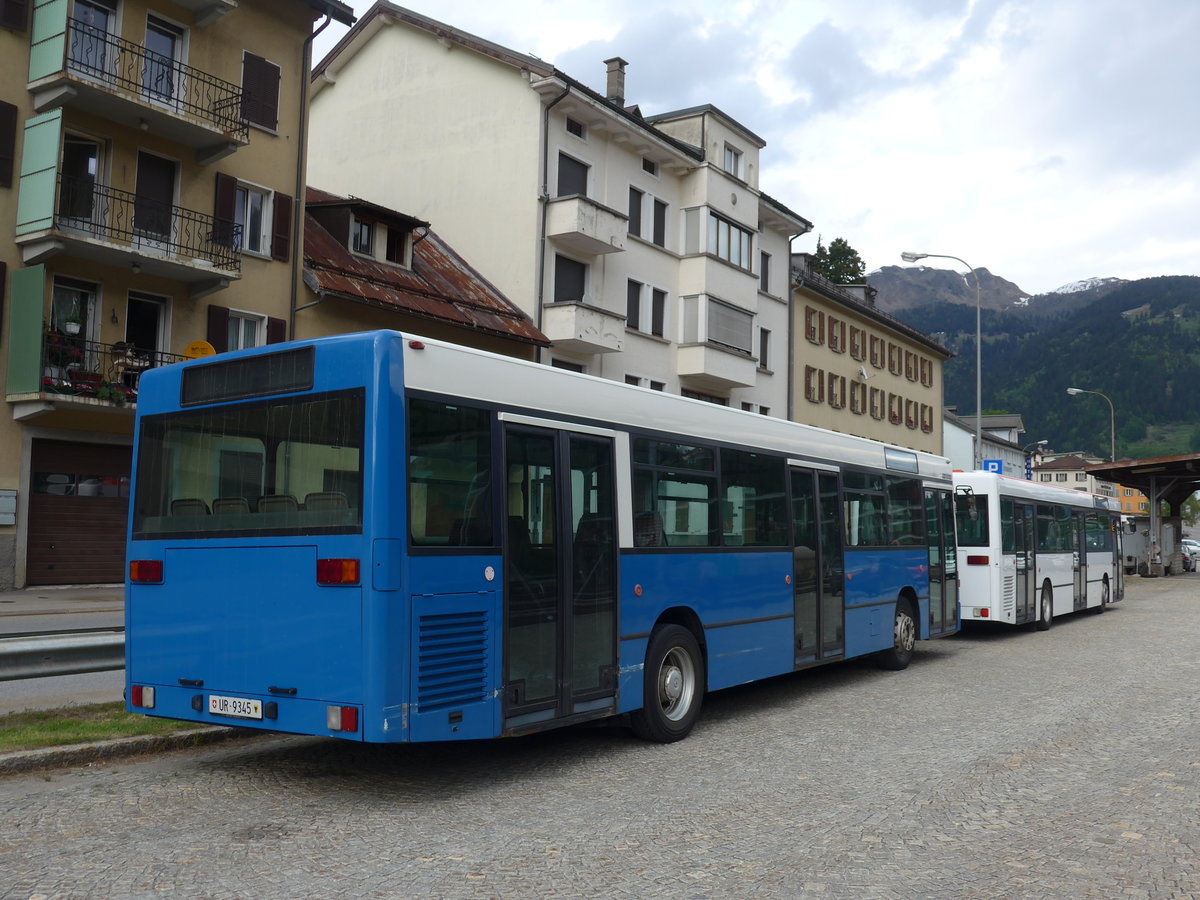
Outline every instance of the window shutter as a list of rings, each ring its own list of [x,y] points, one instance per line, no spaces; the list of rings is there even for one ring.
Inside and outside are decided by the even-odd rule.
[[[235,245],[234,228],[236,217],[236,203],[237,179],[229,175],[217,172],[215,176],[214,216],[216,220],[215,226],[214,241],[222,246],[231,247]]]
[[[224,307],[210,304],[208,308],[207,339],[217,353],[222,353],[228,351],[228,339],[229,309]]]
[[[29,0],[0,0],[0,26],[16,31],[25,32],[28,27]]]
[[[284,319],[279,318],[267,317],[267,344],[282,343],[286,338],[286,323]]]
[[[243,56],[242,99],[242,116],[249,122],[273,130],[278,127],[278,102],[280,78],[280,70],[278,66],[247,51]]]
[[[275,191],[273,201],[273,221],[271,255],[273,259],[284,261],[289,259],[291,229],[292,223],[292,197]]]
[[[15,105],[0,101],[0,187],[11,188],[15,154],[16,133],[18,109]]]

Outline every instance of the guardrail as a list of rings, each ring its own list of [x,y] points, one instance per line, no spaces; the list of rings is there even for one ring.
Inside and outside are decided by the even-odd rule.
[[[94,633],[10,638],[0,639],[0,681],[48,677],[123,669],[125,665],[125,634],[116,631]]]

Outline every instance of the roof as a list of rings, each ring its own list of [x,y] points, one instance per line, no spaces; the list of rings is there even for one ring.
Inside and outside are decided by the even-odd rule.
[[[345,25],[353,25],[356,19],[352,7],[335,0],[305,0],[306,4],[323,15],[327,15],[333,20]]]
[[[304,243],[304,282],[317,295],[336,297],[534,345],[549,345],[549,340],[535,326],[532,320],[431,230],[414,236],[411,270],[354,254],[306,211]],[[420,229],[425,223],[374,204],[309,188],[305,200],[315,206],[346,206],[378,215],[381,210]]]
[[[1025,428],[1021,414],[984,414],[982,418],[984,428],[1008,429],[1013,428],[1020,432],[1025,432]]]
[[[1177,455],[1093,464],[1087,467],[1087,472],[1097,478],[1140,490],[1153,500],[1164,499],[1169,502],[1177,515],[1183,503],[1192,493],[1200,488],[1200,452]]]
[[[1077,455],[1067,455],[1042,462],[1035,468],[1039,470],[1081,470],[1085,468],[1089,465],[1087,461],[1084,457]]]
[[[949,408],[943,407],[943,420],[959,427],[973,434],[975,430],[975,416],[968,417],[960,416]],[[995,445],[1020,450],[1024,449],[1021,444],[1013,442],[990,432],[984,429],[982,437],[985,442]],[[983,416],[982,420],[986,422],[988,416]]]
[[[740,132],[749,140],[757,144],[759,148],[766,147],[766,141],[739,122],[712,104],[703,104],[698,106],[646,116],[646,120],[651,123],[663,122],[694,117],[698,115],[711,114],[721,118],[731,127]]]

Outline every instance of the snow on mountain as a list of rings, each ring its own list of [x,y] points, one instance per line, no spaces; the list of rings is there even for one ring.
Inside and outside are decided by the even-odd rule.
[[[1059,287],[1048,293],[1055,294],[1071,294],[1106,286],[1114,286],[1126,283],[1125,279],[1110,277],[1094,277],[1073,282]]]

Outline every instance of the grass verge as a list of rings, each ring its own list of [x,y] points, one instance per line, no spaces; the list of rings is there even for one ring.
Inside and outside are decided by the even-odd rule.
[[[33,710],[0,715],[0,753],[36,749],[144,735],[161,736],[184,730],[201,728],[205,725],[129,713],[121,702],[64,707],[50,710]]]

